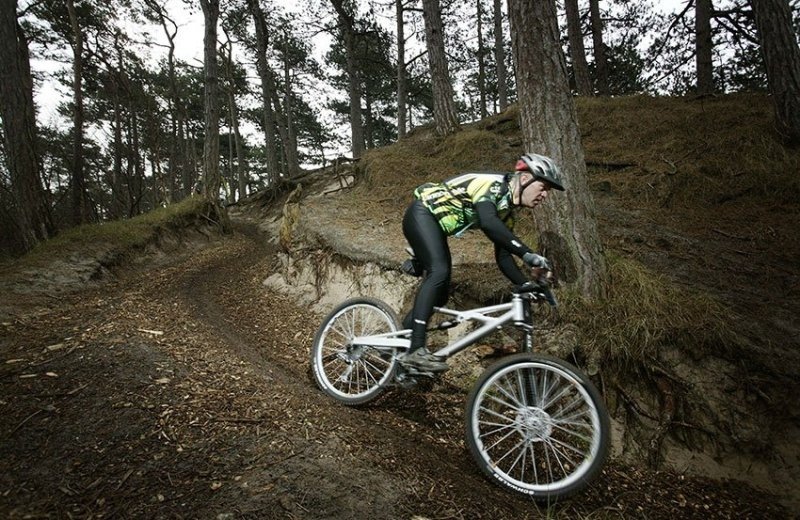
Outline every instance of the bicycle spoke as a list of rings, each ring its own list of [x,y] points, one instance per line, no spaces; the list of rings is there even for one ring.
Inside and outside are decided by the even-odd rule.
[[[479,437],[482,438],[497,434],[507,429],[514,428],[514,424],[502,425],[498,423],[494,423],[482,422],[481,425],[484,426],[496,426],[496,428],[492,430],[484,432],[479,434]]]
[[[491,400],[500,405],[513,410],[516,410],[522,406],[520,405],[515,406],[500,399],[491,394],[487,394],[486,398],[490,399]]]
[[[520,407],[525,407],[531,405],[527,401],[528,393],[527,395],[526,389],[527,385],[525,381],[525,374],[522,373],[522,371],[516,371],[516,377],[517,381],[516,388],[520,390],[520,393],[517,400],[520,402]],[[505,376],[503,379],[506,380]]]
[[[524,474],[524,455],[526,451],[525,446],[517,456],[513,463],[511,465],[506,472],[511,475],[513,471],[520,459],[523,459],[523,464],[521,467],[521,474],[525,475]],[[519,479],[522,480],[522,477]]]
[[[480,412],[484,412],[488,414],[508,421],[512,423],[512,424],[516,422],[515,421],[500,413],[489,408],[487,408],[483,406],[481,406],[479,410]]]
[[[499,466],[503,459],[504,459],[511,453],[512,453],[518,449],[521,445],[525,444],[525,440],[521,440],[514,446],[506,452],[503,456],[493,462],[495,466]]]
[[[592,438],[584,435],[572,430],[568,429],[564,427],[559,423],[553,423],[553,427],[566,434],[572,437],[576,437],[581,440],[589,444],[592,442]]]
[[[574,415],[564,415],[572,412],[578,408],[586,405],[585,398],[581,394],[577,394],[566,406],[559,408],[553,416],[559,418],[559,419],[563,417],[566,420],[570,420],[574,417],[577,417],[588,412],[588,408],[584,408],[583,410],[577,410]]]
[[[535,451],[534,448],[533,443],[529,443],[527,447],[530,451],[531,455],[531,464],[533,468],[535,485],[536,484],[538,485],[539,481]]]
[[[570,386],[564,386],[558,393],[558,394],[551,398],[544,404],[542,406],[543,409],[548,409],[551,405],[559,400],[571,390],[574,389]],[[559,386],[559,383],[554,383],[553,390]]]
[[[518,396],[513,394],[512,392],[506,389],[503,385],[499,382],[493,386],[495,386],[499,392],[507,396],[511,400],[516,404],[515,408],[521,408],[525,406],[520,400]]]
[[[587,453],[556,438],[550,437],[547,442],[556,444],[564,448],[572,451],[582,456],[585,460]],[[562,452],[571,463],[572,461],[566,453]]]
[[[487,452],[492,450],[495,447],[506,440],[507,438],[516,433],[516,430],[513,430],[504,435],[492,445],[486,448]],[[497,461],[498,464],[502,458]],[[524,439],[523,441],[520,442],[524,442]]]

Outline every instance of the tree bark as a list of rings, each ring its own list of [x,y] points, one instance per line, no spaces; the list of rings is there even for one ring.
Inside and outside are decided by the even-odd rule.
[[[494,0],[494,53],[496,64],[497,83],[499,110],[504,111],[508,106],[507,72],[505,61],[505,51],[503,34],[502,15],[502,0]]]
[[[71,192],[72,212],[72,225],[79,225],[88,221],[89,210],[87,200],[86,186],[84,169],[83,140],[84,113],[82,84],[83,62],[83,35],[74,5],[74,0],[66,0],[72,31],[73,69],[73,136]]]
[[[566,64],[560,45],[555,0],[508,0],[513,53],[516,66],[520,121],[526,150],[550,156],[560,167],[566,192],[557,192],[535,213],[539,231],[539,247],[542,253],[553,260],[560,278],[574,287],[588,299],[601,296],[606,270],[602,247],[596,227],[595,208],[588,186],[585,162],[574,102],[569,88]]]
[[[54,227],[40,176],[41,165],[36,146],[37,131],[32,89],[33,84],[27,40],[16,18],[16,2],[3,2],[0,8],[0,69],[4,70],[0,78],[0,114],[2,118],[6,160],[11,179],[11,188],[15,199],[14,216],[19,232],[19,241],[24,251],[32,249],[37,243],[51,237]]]
[[[130,200],[129,217],[133,217],[142,213],[141,201],[144,195],[144,170],[140,150],[140,146],[138,113],[134,105],[132,100],[130,100],[129,109],[128,133],[129,143],[128,147],[129,151],[129,175],[129,184]]]
[[[426,41],[432,81],[434,117],[437,134],[445,136],[455,132],[460,128],[455,108],[453,89],[450,81],[447,58],[445,53],[444,40],[439,0],[422,0],[423,8],[423,16],[425,25]]]
[[[184,145],[180,142],[179,125],[179,120],[181,116],[181,102],[177,87],[177,82],[175,70],[175,38],[177,34],[177,24],[168,16],[164,7],[154,0],[144,0],[146,5],[151,9],[158,19],[166,36],[168,49],[167,58],[167,72],[169,88],[169,96],[167,100],[170,117],[170,140],[167,160],[168,164],[167,173],[168,197],[169,202],[180,199],[181,191],[185,194],[189,191],[179,189],[180,182],[185,176],[183,172],[186,161],[183,151]]]
[[[696,0],[695,11],[696,62],[697,84],[697,92],[700,96],[714,93],[713,70],[712,58],[713,46],[711,28],[711,18],[713,9],[712,0]]]
[[[122,128],[123,124],[122,117],[122,105],[120,97],[119,86],[117,85],[114,92],[113,143],[113,154],[114,154],[111,185],[111,209],[109,219],[119,219],[125,216],[128,206],[125,195],[123,192],[123,176],[122,169],[123,151]]]
[[[477,53],[478,65],[478,83],[480,110],[480,118],[483,119],[488,116],[487,108],[486,89],[486,77],[484,56],[485,52],[483,37],[483,0],[476,0],[476,11],[477,25],[478,47]]]
[[[398,139],[403,139],[406,135],[406,119],[407,115],[406,100],[407,93],[406,76],[405,49],[404,18],[404,13],[403,0],[395,0],[397,24],[397,117]]]
[[[791,10],[787,0],[752,0],[751,3],[755,13],[756,23],[767,73],[767,78],[775,112],[776,128],[784,140],[790,145],[800,145],[800,49],[793,31]]]
[[[606,96],[610,94],[608,67],[605,51],[605,45],[603,41],[603,24],[599,8],[599,0],[589,0],[593,42],[596,77],[596,86],[599,93]]]
[[[290,178],[296,177],[299,173],[299,163],[297,141],[292,108],[291,89],[292,85],[288,45],[289,37],[288,33],[285,33],[284,44],[284,104],[283,109],[285,117],[288,141],[288,145],[286,149],[286,154],[288,166],[288,173]]]
[[[218,206],[221,181],[219,170],[219,115],[218,86],[217,41],[217,27],[219,15],[219,0],[201,0],[201,4],[204,15],[204,122],[205,134],[203,156],[203,193],[205,197]]]
[[[114,112],[113,122],[114,136],[113,144],[114,158],[111,183],[112,197],[109,219],[119,219],[127,216],[128,206],[128,200],[127,193],[123,192],[123,181],[122,164],[124,151],[122,135],[123,131],[123,93],[127,91],[127,85],[122,45],[119,39],[119,32],[115,36],[115,48],[117,55],[116,73],[113,85],[114,90],[113,94]]]
[[[236,101],[233,70],[232,43],[228,38],[227,45],[226,73],[228,89],[228,93],[229,116],[233,133],[236,158],[235,181],[238,186],[238,201],[247,195],[248,176],[247,169],[247,162],[239,126],[239,111]]]
[[[264,14],[257,0],[247,0],[249,9],[254,22],[256,39],[257,57],[257,69],[261,83],[266,162],[270,182],[276,182],[279,176],[279,167],[276,148],[276,123],[271,101],[272,93],[275,89],[272,70],[267,59],[269,40],[269,32]]]
[[[359,158],[363,154],[365,145],[363,122],[361,107],[361,83],[358,71],[356,55],[356,42],[355,21],[354,16],[344,4],[343,0],[330,0],[337,14],[344,42],[348,83],[348,90],[350,101],[351,141],[352,153],[354,158]]]
[[[567,19],[568,35],[573,74],[575,81],[577,93],[581,96],[592,96],[593,92],[589,76],[582,31],[580,25],[580,17],[577,0],[565,0],[565,4]]]

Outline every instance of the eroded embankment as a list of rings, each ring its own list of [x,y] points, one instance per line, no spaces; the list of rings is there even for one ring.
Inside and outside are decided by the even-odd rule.
[[[763,407],[764,396],[748,392],[748,378],[761,377],[726,352],[702,351],[690,356],[680,349],[660,348],[647,362],[599,366],[589,353],[583,351],[578,343],[579,334],[566,318],[556,325],[549,322],[539,336],[539,347],[583,366],[603,392],[613,416],[614,442],[612,455],[622,461],[713,477],[738,479],[784,497],[784,501],[797,508],[795,483],[800,480],[796,439],[800,433],[795,421]],[[376,222],[363,218],[357,209],[337,205],[336,196],[312,185],[302,195],[296,192],[280,210],[262,218],[262,227],[280,239],[283,250],[277,267],[264,284],[324,313],[351,296],[368,296],[385,301],[401,315],[409,308],[416,281],[398,270],[405,244],[397,222],[387,219]],[[482,345],[453,359],[455,367],[445,376],[450,383],[466,389],[485,365],[512,343],[514,338],[501,333],[486,339]],[[475,240],[453,245],[455,270],[470,270],[472,279],[497,280],[496,268],[479,260],[492,257]],[[467,279],[454,279],[450,306],[464,308],[471,304],[487,303],[485,294]],[[433,334],[434,347],[443,345],[449,337]],[[456,329],[449,332],[450,338],[464,331]]]

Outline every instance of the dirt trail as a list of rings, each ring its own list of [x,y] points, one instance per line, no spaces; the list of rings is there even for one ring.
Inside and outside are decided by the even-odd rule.
[[[123,272],[113,281],[64,298],[0,293],[15,304],[0,328],[0,517],[161,518],[536,518],[547,516],[571,518],[610,514],[625,518],[784,518],[788,515],[771,498],[740,484],[690,478],[670,472],[652,472],[611,464],[586,494],[546,509],[494,487],[480,475],[463,446],[463,392],[439,383],[427,392],[394,392],[369,407],[354,410],[338,406],[315,389],[308,375],[308,348],[319,319],[283,297],[267,293],[260,283],[276,265],[271,249],[252,227],[241,226],[238,232],[164,265]]]

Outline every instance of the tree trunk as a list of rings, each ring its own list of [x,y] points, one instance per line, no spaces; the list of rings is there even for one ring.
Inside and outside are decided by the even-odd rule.
[[[144,195],[144,186],[145,182],[144,167],[141,156],[138,117],[139,116],[131,100],[130,111],[129,135],[130,143],[130,162],[132,163],[133,171],[131,184],[133,193],[132,202],[130,213],[131,217],[142,213],[142,207],[141,202]]]
[[[117,56],[116,74],[113,85],[113,102],[114,106],[113,127],[114,138],[113,143],[113,166],[111,178],[111,203],[109,219],[121,219],[127,215],[128,203],[126,195],[123,191],[123,179],[122,164],[124,151],[122,135],[123,131],[123,116],[122,95],[126,87],[123,51],[119,38],[119,32],[115,36],[115,48]]]
[[[168,52],[167,57],[167,72],[169,88],[169,96],[167,101],[170,118],[170,140],[167,161],[168,165],[167,172],[168,200],[173,201],[179,199],[181,194],[178,186],[184,175],[182,171],[185,166],[185,160],[179,135],[180,102],[175,71],[175,38],[177,34],[177,24],[167,15],[164,7],[154,0],[144,0],[146,4],[158,18],[167,39]]]
[[[432,81],[434,117],[437,134],[445,136],[455,132],[460,128],[455,107],[453,90],[451,85],[445,48],[439,0],[422,0],[423,8],[423,16],[425,24],[426,41]]]
[[[486,77],[484,56],[485,52],[483,37],[483,0],[476,0],[477,33],[478,41],[478,49],[477,53],[478,65],[478,84],[480,108],[480,118],[483,119],[488,116],[486,94]]]
[[[348,89],[350,102],[351,138],[352,153],[354,158],[358,158],[363,154],[365,145],[363,124],[361,108],[361,83],[358,72],[356,54],[356,38],[354,16],[345,6],[343,0],[330,0],[337,13],[344,42],[346,64],[348,79]]]
[[[375,147],[373,117],[372,99],[368,91],[364,93],[364,101],[365,105],[364,116],[365,143],[366,149],[371,149]]]
[[[793,31],[791,10],[787,0],[752,0],[760,42],[766,68],[768,83],[774,106],[777,130],[788,144],[796,145],[800,144],[800,49]]]
[[[14,217],[20,233],[19,241],[24,251],[32,249],[37,243],[51,237],[54,227],[40,176],[40,161],[36,147],[37,128],[32,89],[33,84],[27,40],[16,18],[16,2],[3,2],[0,8],[0,67],[4,72],[0,77],[0,114],[2,118],[6,161],[11,180],[11,187],[15,200]]]
[[[234,147],[236,155],[236,182],[239,188],[239,199],[245,197],[248,183],[247,174],[247,166],[242,139],[239,126],[238,107],[236,103],[235,94],[231,88],[228,93],[229,109],[229,115],[233,132],[234,143]]]
[[[712,94],[714,90],[712,57],[713,47],[711,28],[711,18],[713,9],[712,0],[696,0],[695,13],[696,59],[697,87],[697,94],[704,95]]]
[[[599,0],[589,0],[593,42],[596,77],[596,85],[598,92],[602,95],[610,95],[609,82],[608,67],[603,38],[603,24],[600,13],[599,6]]]
[[[549,156],[561,167],[566,192],[558,192],[541,208],[535,212],[539,233],[539,246],[542,253],[553,260],[560,278],[577,289],[584,297],[593,298],[601,295],[605,276],[605,261],[596,225],[594,204],[588,186],[586,169],[574,102],[569,88],[566,64],[560,45],[555,0],[509,0],[509,16],[511,24],[512,47],[516,66],[520,120],[526,150]]]
[[[508,107],[507,74],[505,60],[505,53],[502,20],[502,0],[494,0],[494,52],[496,64],[499,111],[503,111]]]
[[[583,35],[580,24],[580,17],[577,0],[565,0],[567,20],[570,54],[577,93],[581,96],[589,96],[593,95],[592,87],[590,82],[583,39]]]
[[[72,176],[71,181],[72,221],[73,225],[78,225],[88,221],[89,210],[87,202],[83,152],[83,136],[84,115],[82,83],[83,62],[82,58],[83,48],[83,35],[79,23],[74,5],[74,0],[66,0],[72,30],[73,70],[73,125]]]
[[[203,195],[217,206],[219,203],[219,195],[221,184],[219,169],[219,116],[218,83],[217,42],[217,26],[219,14],[219,0],[201,0],[201,4],[204,15],[204,69],[205,73],[204,86],[204,120],[205,134],[203,154]]]
[[[398,139],[403,139],[406,135],[406,119],[407,115],[406,108],[406,87],[405,39],[404,30],[404,15],[403,0],[395,0],[397,23],[397,117]]]
[[[289,155],[291,147],[291,139],[289,135],[287,121],[280,103],[280,100],[277,93],[273,93],[273,105],[279,134],[282,145],[283,152],[280,157],[281,165],[280,169],[285,173],[287,177],[291,177],[291,169]]]
[[[269,34],[264,14],[257,0],[247,0],[250,12],[254,21],[257,51],[257,70],[261,81],[261,85],[265,142],[266,163],[270,182],[278,179],[279,168],[276,147],[276,123],[271,101],[274,88],[273,73],[269,65],[267,58]]]
[[[119,86],[114,94],[114,106],[113,129],[114,134],[113,145],[113,164],[111,184],[111,219],[120,219],[126,215],[127,203],[124,197],[122,184],[123,177],[122,168],[123,152],[122,129],[122,107],[120,97]]]
[[[284,83],[285,87],[284,94],[284,112],[286,123],[288,142],[288,146],[286,151],[290,179],[299,175],[299,164],[297,140],[293,117],[291,93],[291,86],[292,86],[288,46],[289,35],[286,32],[284,40]]]
[[[238,186],[239,199],[243,199],[246,195],[248,181],[247,176],[247,164],[241,135],[239,125],[239,110],[236,102],[233,70],[232,41],[228,37],[227,46],[227,58],[225,63],[226,67],[227,88],[230,121],[234,139],[234,147],[236,154],[235,182]]]

